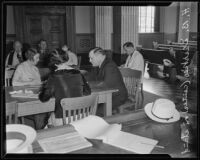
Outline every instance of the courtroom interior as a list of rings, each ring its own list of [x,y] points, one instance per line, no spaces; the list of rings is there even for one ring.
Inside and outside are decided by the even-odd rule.
[[[198,105],[197,101],[198,85],[197,79],[198,71],[198,49],[199,29],[198,22],[199,2],[182,2],[150,3],[146,2],[116,5],[105,4],[101,5],[70,5],[70,3],[38,3],[12,4],[8,2],[4,4],[4,20],[3,47],[3,71],[4,105],[5,118],[3,122],[6,126],[6,142],[7,146],[5,153],[32,153],[37,154],[44,153],[109,154],[157,154],[177,158],[191,158],[198,157],[197,147],[199,139],[197,132],[198,126],[197,121]],[[10,133],[16,131],[30,138],[28,146],[17,145],[18,141],[11,141],[20,137]],[[98,134],[105,130],[106,139],[100,140]],[[137,140],[145,143],[138,144]],[[7,147],[12,143],[14,147]],[[126,139],[130,140],[129,144]]]

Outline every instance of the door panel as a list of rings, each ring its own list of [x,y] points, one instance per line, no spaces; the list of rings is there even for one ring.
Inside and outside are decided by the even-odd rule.
[[[39,5],[36,6],[32,5],[24,6],[14,5],[14,14],[16,33],[16,38],[24,43],[28,43],[34,47],[38,47],[37,46],[38,41],[42,38],[47,40],[48,44],[48,48],[51,50],[60,46],[60,45],[67,44],[72,50],[74,52],[76,51],[75,44],[75,11],[74,6],[67,6],[63,5],[53,6],[43,5],[39,6]]]
[[[64,44],[65,41],[66,43],[65,36],[66,38],[65,29],[65,19],[64,15],[43,14],[37,15],[39,14],[33,14],[29,15],[25,15],[26,19],[26,26],[27,30],[26,32],[28,36],[26,41],[32,45],[33,47],[37,47],[38,43],[40,39],[44,39],[48,41],[47,42],[49,50],[52,50],[59,47]]]

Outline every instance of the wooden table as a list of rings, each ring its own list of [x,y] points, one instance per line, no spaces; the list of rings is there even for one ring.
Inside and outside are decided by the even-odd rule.
[[[140,130],[139,128],[147,124],[151,121],[145,114],[143,110],[139,110],[141,111],[134,112],[127,114],[122,114],[111,116],[105,117],[104,119],[109,123],[122,123],[122,130],[126,132],[132,133],[138,135],[140,135]],[[89,140],[93,145],[94,146],[90,147],[71,152],[71,154],[135,154],[135,153],[124,150],[107,144],[101,143],[103,142],[99,140],[89,139]],[[43,152],[43,151],[39,144],[37,140],[39,140],[44,138],[51,137],[64,134],[74,131],[74,130],[73,126],[69,125],[64,125],[66,126],[61,126],[53,128],[51,128],[43,130],[39,130],[37,133],[37,139],[32,145],[33,147],[33,152],[36,153]],[[186,156],[181,154],[182,148],[176,146],[179,146],[177,145],[172,147],[168,148],[161,149],[156,147],[152,150],[151,154],[164,154],[162,155],[167,154],[171,156],[172,157],[181,157]]]
[[[38,93],[39,89],[39,87],[27,86],[18,86],[14,87],[5,87],[5,95],[6,103],[8,102],[17,101],[18,105],[18,117],[30,115],[47,112],[51,112],[54,111],[55,105],[55,99],[53,98],[48,101],[49,102],[42,103],[39,99],[33,98],[22,98],[10,97],[12,96],[8,93],[11,91],[23,90],[24,91],[26,89],[31,90],[35,93]],[[92,88],[92,93],[97,94],[99,97],[98,103],[105,103],[105,115],[107,116],[112,115],[112,93],[118,91],[115,89],[95,88],[94,84]]]

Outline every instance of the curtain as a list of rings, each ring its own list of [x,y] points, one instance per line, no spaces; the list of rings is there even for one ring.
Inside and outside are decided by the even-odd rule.
[[[112,7],[110,6],[95,6],[95,38],[96,46],[105,49],[109,50],[112,49],[112,40],[113,24]]]
[[[129,41],[133,43],[135,47],[138,45],[138,33],[139,15],[139,7],[132,6],[130,7],[126,6],[122,6],[121,9],[121,47],[125,42]],[[121,49],[121,53],[123,53],[123,48],[122,46]]]

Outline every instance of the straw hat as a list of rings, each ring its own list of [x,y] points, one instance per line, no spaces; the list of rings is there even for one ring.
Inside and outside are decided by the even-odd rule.
[[[163,62],[165,66],[169,66],[169,68],[172,64],[172,62],[168,59],[163,59]]]
[[[161,99],[163,98],[159,99],[158,99],[152,103],[148,103],[145,107],[144,109],[147,116],[153,120],[158,122],[165,123],[169,123],[178,121],[180,119],[180,115],[178,111],[176,110],[175,105],[173,102],[167,99]]]

